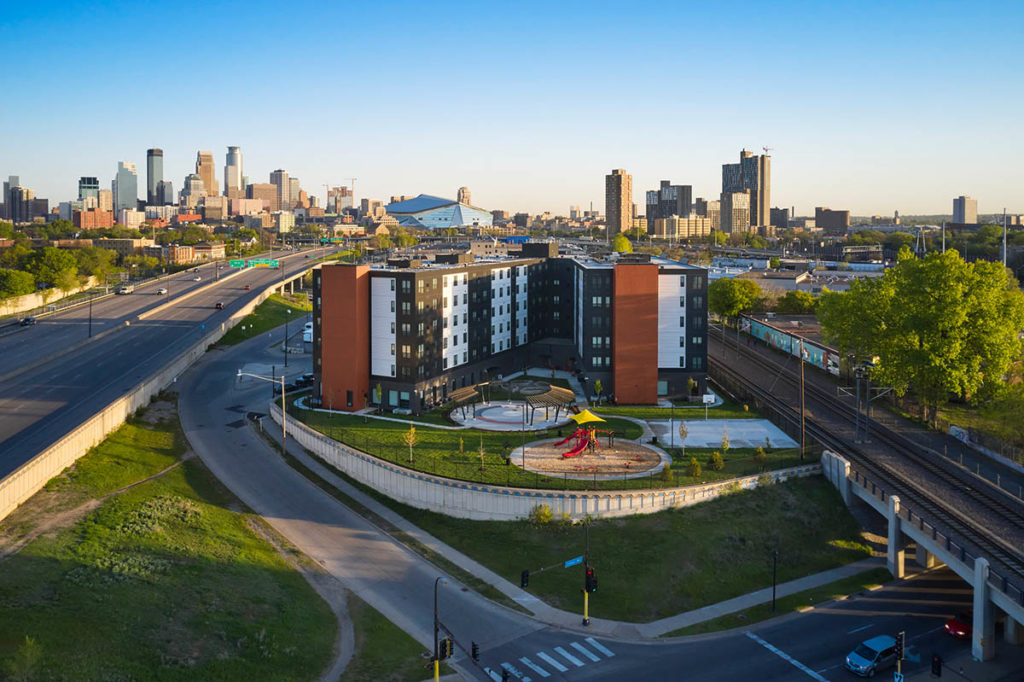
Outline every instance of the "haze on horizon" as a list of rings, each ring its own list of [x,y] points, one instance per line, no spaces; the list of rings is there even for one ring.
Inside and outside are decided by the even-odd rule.
[[[65,1],[6,5],[0,40],[7,47],[8,67],[2,70],[0,177],[15,175],[53,205],[76,195],[78,176],[97,176],[107,189],[119,160],[134,161],[144,188],[146,148],[164,149],[165,175],[179,192],[199,149],[214,151],[221,186],[226,146],[241,145],[249,182],[266,182],[270,171],[282,167],[323,200],[324,184],[339,185],[356,176],[356,198],[426,193],[454,198],[457,186],[470,186],[474,204],[490,209],[565,214],[570,204],[604,210],[604,174],[623,167],[634,176],[634,202],[664,179],[693,186],[695,196],[718,198],[722,163],[735,162],[741,149],[772,148],[772,204],[812,215],[815,204],[850,210],[854,215],[950,213],[953,196],[967,194],[979,199],[979,213],[1024,212],[1020,166],[1024,145],[1020,122],[1024,99],[1019,27],[1024,24],[1024,4],[1012,2],[836,5],[733,3],[728,12],[709,4],[651,3],[624,14],[619,3],[530,3],[517,6],[396,2],[323,7],[313,3],[114,3],[85,7]]]

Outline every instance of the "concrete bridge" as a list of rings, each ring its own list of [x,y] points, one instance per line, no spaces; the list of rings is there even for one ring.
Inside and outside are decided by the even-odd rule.
[[[1017,646],[1024,644],[1024,577],[1004,567],[994,567],[989,559],[971,547],[966,538],[958,538],[935,525],[935,521],[903,504],[898,496],[889,494],[881,484],[858,472],[851,473],[850,462],[836,453],[825,451],[822,457],[823,474],[839,490],[846,505],[851,506],[858,498],[887,519],[888,531],[887,567],[895,578],[904,578],[906,548],[911,540],[916,546],[916,562],[927,569],[943,563],[973,587],[973,620],[972,655],[977,661],[991,660],[995,655],[995,624],[1000,611],[1005,617],[1004,639]]]

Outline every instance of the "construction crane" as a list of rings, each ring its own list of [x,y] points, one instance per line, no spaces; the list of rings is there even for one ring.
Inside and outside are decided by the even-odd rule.
[[[357,178],[351,177],[353,178],[345,178],[349,181],[353,205],[355,205],[354,194],[354,188]]]
[[[765,154],[767,155],[770,151],[774,149],[774,148],[763,146],[762,148]]]

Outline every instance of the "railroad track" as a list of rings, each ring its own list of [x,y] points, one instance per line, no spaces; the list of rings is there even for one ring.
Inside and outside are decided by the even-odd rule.
[[[890,466],[878,461],[861,448],[844,440],[815,419],[807,416],[805,423],[806,434],[826,447],[844,454],[862,472],[890,488],[890,494],[899,494],[905,505],[914,506],[942,524],[1020,577],[1024,579],[1024,556],[1020,548],[990,532],[974,528],[973,519]],[[921,454],[901,443],[902,436],[886,440],[892,449],[962,493],[966,487],[970,494],[992,513],[1005,520],[1020,527],[1024,518],[1020,511],[971,479],[967,486],[962,476],[973,476],[964,472],[952,472],[939,466],[926,455]],[[792,426],[799,428],[799,408],[791,405],[709,354],[708,363],[710,373],[742,387],[758,400],[769,406]],[[853,421],[853,408],[837,402],[827,391],[816,387],[809,394],[818,403],[845,422]],[[781,375],[792,385],[798,381],[783,368]],[[758,355],[757,362],[774,363]],[[874,434],[880,434],[881,425],[876,425]]]

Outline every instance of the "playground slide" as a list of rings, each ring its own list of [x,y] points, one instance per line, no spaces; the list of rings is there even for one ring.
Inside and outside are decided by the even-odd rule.
[[[574,438],[578,438],[584,436],[583,429],[579,428],[571,434],[566,437],[562,440],[555,443],[555,447],[560,446],[568,442]]]
[[[563,458],[569,458],[574,457],[582,453],[586,449],[588,442],[587,438],[580,438],[576,446],[570,450],[561,454]]]

